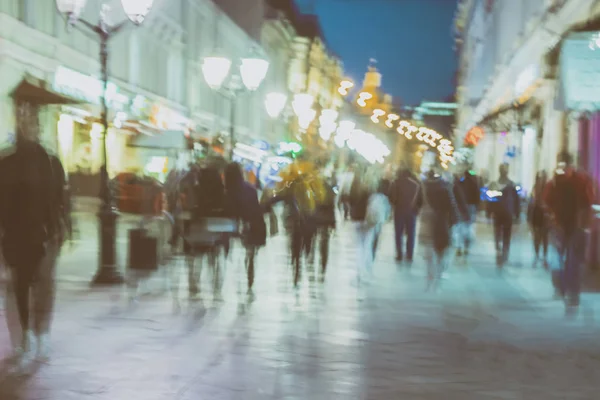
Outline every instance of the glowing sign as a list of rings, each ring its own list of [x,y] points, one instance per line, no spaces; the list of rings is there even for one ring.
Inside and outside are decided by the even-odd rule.
[[[482,127],[476,126],[469,130],[466,135],[464,141],[466,145],[469,145],[476,146],[479,142],[484,136],[484,131]]]

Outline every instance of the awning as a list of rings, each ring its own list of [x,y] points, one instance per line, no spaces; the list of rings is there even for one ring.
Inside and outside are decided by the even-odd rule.
[[[476,124],[476,126],[485,126],[490,128],[490,130],[495,132],[508,131],[516,124],[519,125],[525,122],[523,118],[525,115],[525,111],[531,107],[532,103],[529,101],[522,103],[516,101],[514,102],[500,107],[491,113],[487,115]]]
[[[152,134],[140,132],[132,138],[128,146],[132,147],[150,149],[175,150],[186,150],[188,145],[188,140],[183,131],[162,131]]]
[[[48,84],[43,80],[28,75],[14,88],[10,95],[17,101],[22,101],[37,105],[64,104],[81,104],[83,101],[71,98],[58,93],[52,90]]]

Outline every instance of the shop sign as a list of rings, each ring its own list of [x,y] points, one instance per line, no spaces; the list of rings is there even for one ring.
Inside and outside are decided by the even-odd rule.
[[[599,32],[577,32],[569,35],[564,41],[561,49],[560,60],[560,86],[558,102],[559,108],[567,110],[591,111],[600,110],[600,51],[591,50],[589,45],[590,41]]]
[[[476,126],[469,130],[466,135],[464,140],[466,145],[476,146],[479,142],[484,136],[484,131],[482,127]]]
[[[59,66],[55,73],[53,84],[53,90],[57,92],[73,98],[95,104],[100,104],[104,90],[104,86],[102,81],[92,76],[83,74],[63,66]],[[121,93],[119,88],[113,82],[108,82],[107,87],[106,98],[109,108],[117,110],[124,110],[130,102],[129,97]]]
[[[156,104],[152,106],[149,118],[149,122],[155,127],[166,130],[187,130],[190,125],[190,120],[178,112],[166,106]]]

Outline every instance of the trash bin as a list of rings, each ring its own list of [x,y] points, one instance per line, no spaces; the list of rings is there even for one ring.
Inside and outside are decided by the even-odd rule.
[[[154,237],[149,236],[146,229],[129,229],[129,241],[128,268],[133,270],[152,271],[156,271],[158,268],[158,239]]]

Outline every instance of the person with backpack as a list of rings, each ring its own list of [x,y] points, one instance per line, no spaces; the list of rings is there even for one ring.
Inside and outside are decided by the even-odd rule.
[[[59,159],[55,156],[48,153],[39,143],[37,139],[38,130],[23,121],[17,132],[15,152],[0,161],[0,230],[2,234],[1,241],[5,260],[10,270],[11,282],[11,291],[15,301],[20,327],[20,341],[15,347],[12,359],[19,371],[25,372],[34,360],[48,358],[48,340],[54,303],[55,285],[54,279],[56,264],[62,245],[70,230],[69,202],[65,172]],[[22,105],[25,109],[21,118],[37,118],[26,110],[28,106]]]
[[[594,187],[592,181],[586,173],[576,170],[572,165],[572,156],[567,153],[561,153],[558,158],[558,166],[555,172],[553,179],[548,182],[544,190],[543,199],[549,213],[551,230],[553,234],[560,257],[559,269],[555,269],[553,279],[558,294],[565,299],[565,303],[568,308],[573,308],[579,306],[581,287],[581,270],[584,263],[587,237],[586,231],[592,218],[592,205],[595,199]]]

